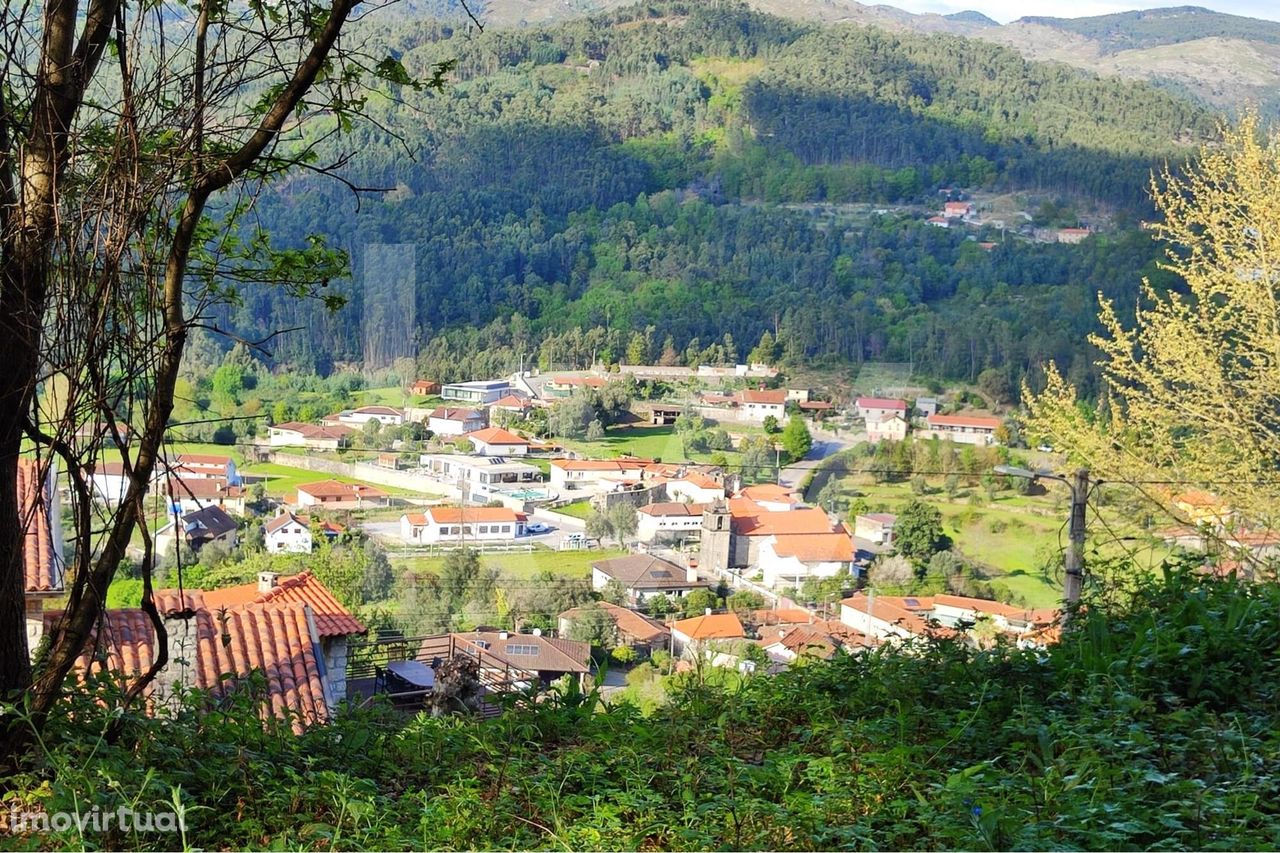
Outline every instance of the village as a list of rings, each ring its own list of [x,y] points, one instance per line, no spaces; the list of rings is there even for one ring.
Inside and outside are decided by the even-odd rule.
[[[254,582],[202,589],[167,587],[155,596],[166,626],[165,670],[150,688],[158,700],[178,686],[222,690],[253,667],[266,671],[272,708],[303,726],[332,717],[346,701],[366,702],[379,692],[415,706],[445,687],[436,678],[456,658],[470,662],[477,708],[495,714],[502,692],[548,689],[566,676],[585,684],[611,668],[605,689],[623,690],[631,667],[657,662],[669,673],[706,666],[740,675],[777,672],[806,657],[825,658],[933,636],[954,636],[981,647],[1003,637],[1021,646],[1040,647],[1056,638],[1061,614],[1058,580],[1031,577],[1031,565],[1011,566],[1003,585],[975,583],[984,552],[964,539],[958,515],[937,513],[935,538],[945,541],[941,519],[966,548],[960,559],[943,543],[923,550],[899,542],[899,513],[925,506],[914,496],[949,493],[960,509],[955,481],[985,485],[990,504],[972,487],[961,514],[997,513],[988,532],[1009,533],[996,547],[1022,564],[1045,558],[1008,542],[1035,535],[1037,516],[1012,517],[1027,496],[997,493],[989,477],[1017,426],[961,394],[906,394],[905,386],[837,400],[823,389],[789,387],[774,368],[764,367],[621,366],[616,370],[522,375],[449,384],[417,379],[402,390],[406,405],[365,404],[309,422],[274,423],[236,459],[204,446],[172,456],[146,498],[155,507],[154,552],[179,567],[213,553],[237,552],[252,537],[267,561]],[[533,578],[575,576],[590,584],[572,606],[534,619],[414,636],[384,623],[370,631],[355,603],[344,604],[305,563],[315,548],[354,540],[383,551],[395,569],[437,574],[451,553],[462,552]],[[27,640],[34,651],[56,624],[65,587],[61,502],[67,483],[24,462],[26,498],[44,508],[27,529]],[[106,610],[83,666],[134,679],[160,659],[159,639],[150,618],[133,603]],[[537,416],[627,382],[636,398],[606,434],[572,438],[536,434]],[[1203,492],[1182,496],[1190,523],[1148,531],[1160,554],[1204,546],[1203,526],[1227,529],[1230,513]],[[92,470],[93,498],[109,508],[127,491],[123,453]],[[128,426],[119,424],[82,429],[83,438],[129,447]],[[1275,537],[1236,536],[1254,555],[1280,549]],[[919,468],[910,455],[930,457],[937,470]],[[895,565],[908,571],[896,584],[886,581]],[[910,478],[895,496],[880,491]],[[932,577],[939,561],[954,574]],[[634,394],[639,385],[667,393]],[[947,469],[945,486],[930,487]]]

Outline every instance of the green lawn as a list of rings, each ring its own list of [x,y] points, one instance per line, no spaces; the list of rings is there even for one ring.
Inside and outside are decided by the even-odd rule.
[[[609,427],[604,438],[598,441],[567,439],[560,441],[565,447],[596,458],[606,458],[624,455],[630,455],[670,462],[692,461],[705,462],[710,461],[713,452],[685,454],[681,438],[677,436],[673,426],[645,427]],[[758,428],[734,426],[725,428],[732,435],[754,434],[762,431]],[[730,460],[736,455],[736,451],[725,451]]]
[[[296,490],[300,484],[331,479],[346,483],[364,482],[354,478],[330,474],[320,471],[314,471],[273,463],[260,463],[240,470],[243,475],[268,477],[266,484],[267,493],[272,496],[280,496]],[[438,498],[442,495],[380,484],[370,484],[393,496],[425,498]]]
[[[590,500],[582,500],[560,507],[554,509],[555,512],[585,520],[590,514],[592,510],[592,505]]]
[[[405,405],[406,401],[414,398],[408,398],[399,385],[386,387],[364,389],[353,393],[357,406],[380,405],[398,407]],[[416,398],[421,400],[426,398]]]
[[[529,552],[495,553],[481,554],[481,562],[484,567],[493,567],[508,575],[519,577],[529,577],[548,569],[558,575],[569,577],[585,577],[589,575],[591,562],[627,554],[625,550],[617,549],[556,551],[544,548],[538,548]],[[396,569],[411,568],[417,571],[439,573],[444,561],[444,556],[403,556],[392,552],[388,555]]]

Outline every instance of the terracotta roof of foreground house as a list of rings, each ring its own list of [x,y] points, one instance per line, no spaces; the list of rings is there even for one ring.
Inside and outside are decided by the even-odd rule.
[[[373,498],[388,497],[387,493],[375,487],[360,483],[343,483],[332,479],[303,484],[296,487],[299,492],[304,492],[314,497],[350,497]]]
[[[311,608],[318,633],[322,638],[363,634],[368,631],[317,577],[307,570],[296,575],[279,578],[276,586],[266,591],[260,591],[257,582],[218,589],[202,591],[203,605],[214,612],[223,607],[232,607],[251,604],[286,603],[305,603]]]
[[[58,593],[63,590],[62,567],[58,565],[44,478],[39,464],[35,460],[19,458],[17,469],[17,500],[19,515],[24,527],[23,546],[23,562],[24,590],[27,594]]]
[[[329,717],[317,647],[312,638],[308,607],[301,603],[271,603],[229,608],[216,614],[206,609],[197,610],[190,619],[166,625],[169,632],[193,631],[194,659],[188,662],[170,661],[161,678],[178,680],[177,667],[191,665],[191,685],[223,696],[236,689],[236,681],[259,669],[266,676],[266,703],[274,717],[292,717],[295,732]],[[78,672],[105,669],[128,681],[146,672],[155,660],[156,635],[150,619],[141,609],[106,610],[90,645],[75,662]],[[44,615],[45,630],[54,631],[62,612],[49,612]]]

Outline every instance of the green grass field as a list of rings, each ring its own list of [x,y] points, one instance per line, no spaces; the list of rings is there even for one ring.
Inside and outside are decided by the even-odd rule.
[[[571,551],[557,551],[541,548],[528,552],[497,553],[481,554],[482,566],[497,568],[504,574],[515,577],[529,577],[547,570],[564,577],[585,577],[589,575],[592,562],[626,554],[626,550],[614,549]],[[407,568],[422,572],[439,572],[444,562],[444,556],[402,556],[393,552],[388,555],[397,571]]]
[[[559,441],[567,448],[597,458],[606,458],[624,455],[630,455],[670,462],[692,461],[709,462],[714,452],[685,452],[681,438],[676,434],[673,426],[647,427],[609,427],[604,438],[598,441],[567,439]],[[725,427],[731,436],[755,435],[763,431],[759,428],[733,425]],[[724,451],[730,462],[738,455],[735,450]]]
[[[380,405],[398,407],[404,406],[409,399],[399,385],[386,387],[364,389],[353,393],[357,406]]]
[[[265,476],[267,494],[274,497],[282,496],[297,489],[299,485],[307,483],[330,479],[345,483],[364,482],[354,478],[287,466],[274,463],[260,463],[241,470],[241,474],[249,476]],[[422,498],[438,498],[442,495],[381,484],[370,484],[392,496]]]
[[[941,480],[929,483],[930,493],[920,498],[942,512],[944,532],[952,538],[954,550],[989,569],[992,586],[1004,587],[1013,595],[1024,599],[1033,607],[1051,607],[1061,599],[1061,575],[1052,571],[1046,580],[1040,568],[1048,561],[1060,561],[1066,542],[1066,496],[1059,491],[1027,496],[1001,491],[995,501],[986,501],[982,488],[962,489],[954,500],[944,495]],[[1153,543],[1132,522],[1109,508],[1102,517],[1093,516],[1087,545],[1106,557],[1128,553],[1137,565],[1154,568],[1172,551],[1162,543]],[[913,498],[909,483],[875,484],[860,478],[841,479],[841,491],[850,501],[856,491],[875,510],[896,511]],[[969,504],[972,492],[984,496],[980,505]],[[1117,537],[1129,539],[1117,543]]]
[[[555,509],[554,511],[558,513],[585,520],[590,514],[592,510],[592,505],[589,499],[572,503]]]

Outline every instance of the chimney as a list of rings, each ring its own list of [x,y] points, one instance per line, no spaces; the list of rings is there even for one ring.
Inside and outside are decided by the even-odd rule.
[[[499,632],[499,640],[507,640],[509,637],[509,633],[504,630]]]
[[[704,614],[705,616],[709,616],[713,614],[712,608],[707,607],[709,608],[705,608]]]
[[[278,573],[270,571],[263,571],[258,573],[258,592],[265,593],[275,588],[278,584]]]
[[[687,566],[686,571],[686,582],[691,583],[698,583],[699,579],[696,566]]]
[[[167,646],[168,662],[153,682],[153,695],[158,705],[174,703],[176,708],[175,692],[193,689],[198,686],[197,638],[200,632],[199,622],[203,614],[192,614],[188,611],[163,614],[163,620],[167,635]],[[220,634],[223,630],[221,626],[215,626],[215,631]]]

